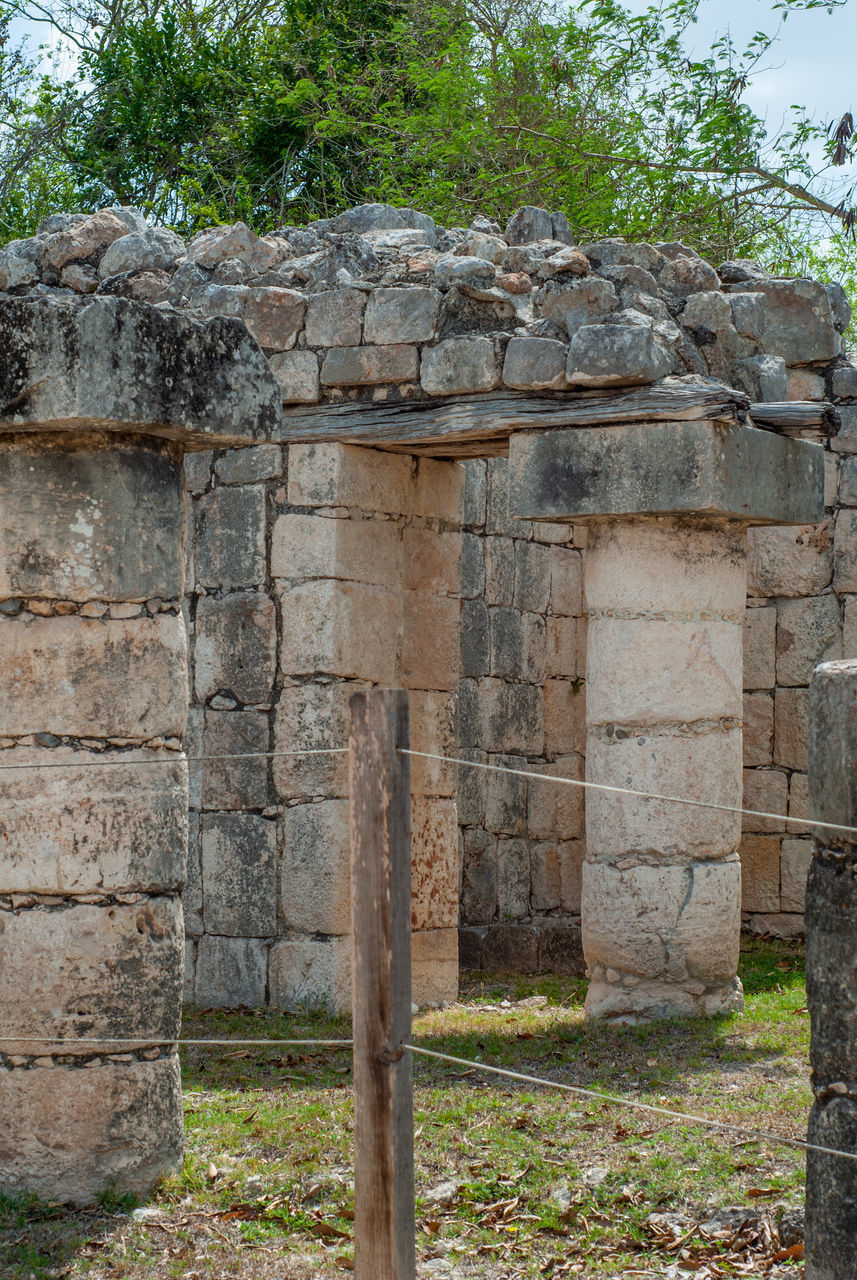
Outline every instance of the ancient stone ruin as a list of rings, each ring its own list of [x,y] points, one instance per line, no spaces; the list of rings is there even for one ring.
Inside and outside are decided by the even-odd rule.
[[[184,934],[185,996],[205,1006],[350,1002],[346,770],[344,756],[290,757],[292,751],[345,745],[349,694],[373,684],[408,688],[416,750],[732,806],[806,817],[806,690],[815,663],[856,652],[857,372],[841,349],[850,311],[840,286],[769,278],[748,261],[712,267],[683,245],[573,244],[563,216],[527,207],[503,229],[486,219],[445,231],[422,213],[373,205],[259,238],[240,224],[206,230],[187,243],[127,208],[49,218],[34,237],[0,249],[0,661],[0,835],[0,1110],[16,1119],[0,1137],[0,1186],[81,1200],[109,1182],[140,1190],[178,1157],[178,963]],[[589,1011],[618,1019],[727,1010],[741,1001],[736,975],[739,928],[799,930],[811,841],[770,818],[740,815],[588,792],[547,782],[416,758],[412,763],[414,997],[424,1003],[454,998],[460,966],[590,970]]]

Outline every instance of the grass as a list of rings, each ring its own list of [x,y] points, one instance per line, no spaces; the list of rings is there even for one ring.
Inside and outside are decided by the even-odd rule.
[[[678,1258],[701,1275],[731,1274],[725,1242],[708,1240],[701,1225],[726,1206],[736,1208],[732,1219],[769,1217],[803,1202],[803,1156],[795,1149],[739,1138],[426,1059],[414,1061],[418,1253],[424,1274],[498,1277],[664,1275]],[[352,1105],[349,1052],[342,1050],[188,1048],[183,1054],[187,1146],[183,1170],[161,1186],[142,1215],[112,1195],[83,1212],[26,1200],[0,1201],[0,1274],[4,1280],[46,1280],[61,1277],[211,1280],[287,1280],[344,1274],[353,1262]],[[458,1005],[417,1016],[413,1035],[428,1048],[784,1135],[803,1136],[810,1101],[803,959],[797,944],[747,941],[741,960],[746,1002],[744,1014],[710,1021],[667,1022],[623,1029],[583,1022],[584,982],[568,978],[482,975],[467,979]],[[322,1015],[188,1011],[183,1032],[190,1036],[347,1037],[348,1021]],[[798,1274],[785,1258],[782,1264],[766,1274]],[[706,1270],[717,1253],[720,1270]]]

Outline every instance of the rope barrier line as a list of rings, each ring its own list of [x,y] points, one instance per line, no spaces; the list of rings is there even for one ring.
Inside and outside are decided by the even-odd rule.
[[[815,829],[857,835],[857,827],[762,811],[750,810],[724,804],[643,791],[590,781],[567,778],[499,765],[400,748],[403,754],[436,761],[490,771],[505,773],[539,781],[552,782],[610,794],[631,796],[639,799],[652,800],[703,808],[737,815],[768,819]]]
[[[35,1043],[85,1045],[133,1045],[139,1048],[156,1047],[167,1044],[181,1046],[209,1046],[218,1047],[239,1045],[244,1046],[269,1046],[280,1047],[289,1046],[312,1047],[353,1047],[352,1039],[246,1039],[236,1038],[217,1039],[175,1039],[170,1037],[150,1038],[97,1038],[91,1037],[71,1038],[22,1035],[12,1037],[8,1036],[0,1037],[0,1043]]]
[[[561,1082],[546,1079],[515,1071],[465,1059],[410,1044],[402,1044],[401,1048],[417,1054],[522,1082],[552,1088],[592,1100],[715,1129],[735,1135],[763,1142],[770,1142],[841,1157],[857,1161],[857,1152],[847,1152],[764,1130],[751,1130],[727,1123],[621,1097]]]
[[[44,769],[56,769],[119,766],[125,767],[170,765],[184,762],[191,763],[207,761],[289,757],[307,757],[348,753],[348,747],[298,750],[282,750],[266,752],[252,752],[186,756],[179,752],[172,752],[170,756],[163,756],[147,760],[130,760],[121,755],[84,761],[38,762],[31,761],[12,764],[0,762],[0,770],[9,770],[33,768]],[[145,747],[131,749],[142,751]]]

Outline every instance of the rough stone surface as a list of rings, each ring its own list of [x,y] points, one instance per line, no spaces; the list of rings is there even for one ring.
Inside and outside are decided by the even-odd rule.
[[[183,1120],[179,1063],[175,1054],[154,1061],[106,1062],[96,1070],[82,1070],[57,1065],[36,1067],[36,1089],[32,1071],[0,1068],[0,1110],[5,1118],[0,1134],[0,1189],[9,1196],[35,1191],[43,1200],[88,1205],[107,1187],[144,1198],[163,1176],[177,1172],[181,1165]]]
[[[195,686],[197,697],[203,702],[225,689],[241,703],[266,702],[271,696],[276,664],[276,620],[274,603],[263,592],[236,592],[220,597],[205,597],[200,600],[196,611],[195,670]]]
[[[202,1008],[217,1007],[221,1008],[256,1007],[265,1004],[268,946],[262,940],[251,938],[233,938],[206,934],[200,939],[198,945],[195,986],[195,1003]]]
[[[500,373],[493,342],[485,337],[450,338],[427,350],[423,356],[421,372],[421,383],[424,390],[433,395],[456,394],[491,390],[499,381]]]
[[[766,343],[771,354],[782,356],[788,366],[832,359],[838,352],[837,338],[829,297],[823,285],[811,280],[764,280],[753,282],[753,290],[764,294],[767,302],[766,313]]]
[[[344,346],[331,348],[324,357],[321,368],[321,383],[325,386],[364,386],[386,383],[397,383],[415,380],[418,376],[419,358],[417,348],[411,345],[393,344],[374,347]]]
[[[604,387],[641,385],[654,382],[668,374],[672,370],[673,360],[671,353],[654,335],[651,329],[640,326],[612,324],[608,325],[582,325],[571,337],[566,367],[567,382],[570,387]]]
[[[201,829],[201,847],[205,930],[211,934],[243,938],[272,936],[276,931],[276,880],[275,876],[276,822],[247,813],[203,814]]]
[[[564,389],[566,385],[566,368],[567,348],[563,343],[547,338],[513,338],[507,346],[502,375],[505,385],[516,389],[553,390]]]
[[[49,428],[131,430],[172,438],[200,447],[254,442],[270,438],[280,420],[280,393],[263,357],[240,322],[217,317],[204,324],[125,299],[96,296],[72,302],[26,297],[0,299],[0,344],[7,355],[0,370],[0,428],[7,433]]]
[[[441,298],[440,293],[435,289],[419,287],[392,287],[375,289],[369,297],[365,319],[365,342],[375,344],[411,343],[431,341],[435,335]]]

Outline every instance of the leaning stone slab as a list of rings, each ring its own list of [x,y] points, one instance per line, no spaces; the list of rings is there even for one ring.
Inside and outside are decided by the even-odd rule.
[[[183,556],[184,500],[181,461],[168,444],[153,440],[149,445],[121,442],[105,434],[94,440],[91,448],[47,449],[32,435],[0,451],[0,598],[33,596],[73,601],[177,599],[183,591]]]
[[[510,511],[517,519],[579,521],[606,516],[694,514],[722,516],[758,524],[801,524],[823,519],[824,453],[819,445],[744,426],[726,426],[700,421],[519,433],[510,440]]]
[[[857,664],[852,660],[825,663],[816,669],[810,686],[810,718],[808,748],[810,763],[810,816],[815,820],[857,827],[857,771],[852,764],[857,758]],[[844,833],[828,832],[819,837],[824,848],[841,848],[852,853],[857,845],[857,838]]]
[[[51,751],[40,748],[18,748],[2,752],[0,779],[0,894],[21,893],[51,894],[162,893],[179,891],[184,879],[184,851],[187,823],[187,764],[177,752],[149,750],[124,752],[119,762],[112,754],[106,763],[99,753],[58,747]]]
[[[87,1205],[108,1186],[119,1192],[144,1196],[160,1178],[180,1169],[182,1153],[182,1111],[180,1072],[177,1056],[171,1054],[154,1061],[107,1062],[95,1069],[45,1065],[29,1069],[0,1067],[0,1191],[9,1196],[33,1191],[45,1200]],[[34,1071],[39,1088],[34,1089]]]
[[[0,300],[0,348],[5,356],[0,368],[0,432],[111,430],[133,432],[181,440],[187,448],[210,448],[270,440],[281,420],[281,395],[265,359],[241,322],[219,317],[203,323],[144,304],[115,297],[89,296],[69,301],[27,297]]]
[[[53,1046],[29,1035],[73,1042],[87,1037],[169,1042],[178,1035],[180,1022],[181,976],[184,942],[181,904],[177,897],[134,895],[136,902],[99,905],[68,900],[57,905],[36,905],[0,913],[0,970],[3,974],[4,996],[0,1011],[0,1038],[15,1038],[14,1048],[4,1048],[17,1054],[75,1053],[75,1043]],[[92,1055],[98,1048],[81,1043],[76,1051]]]

